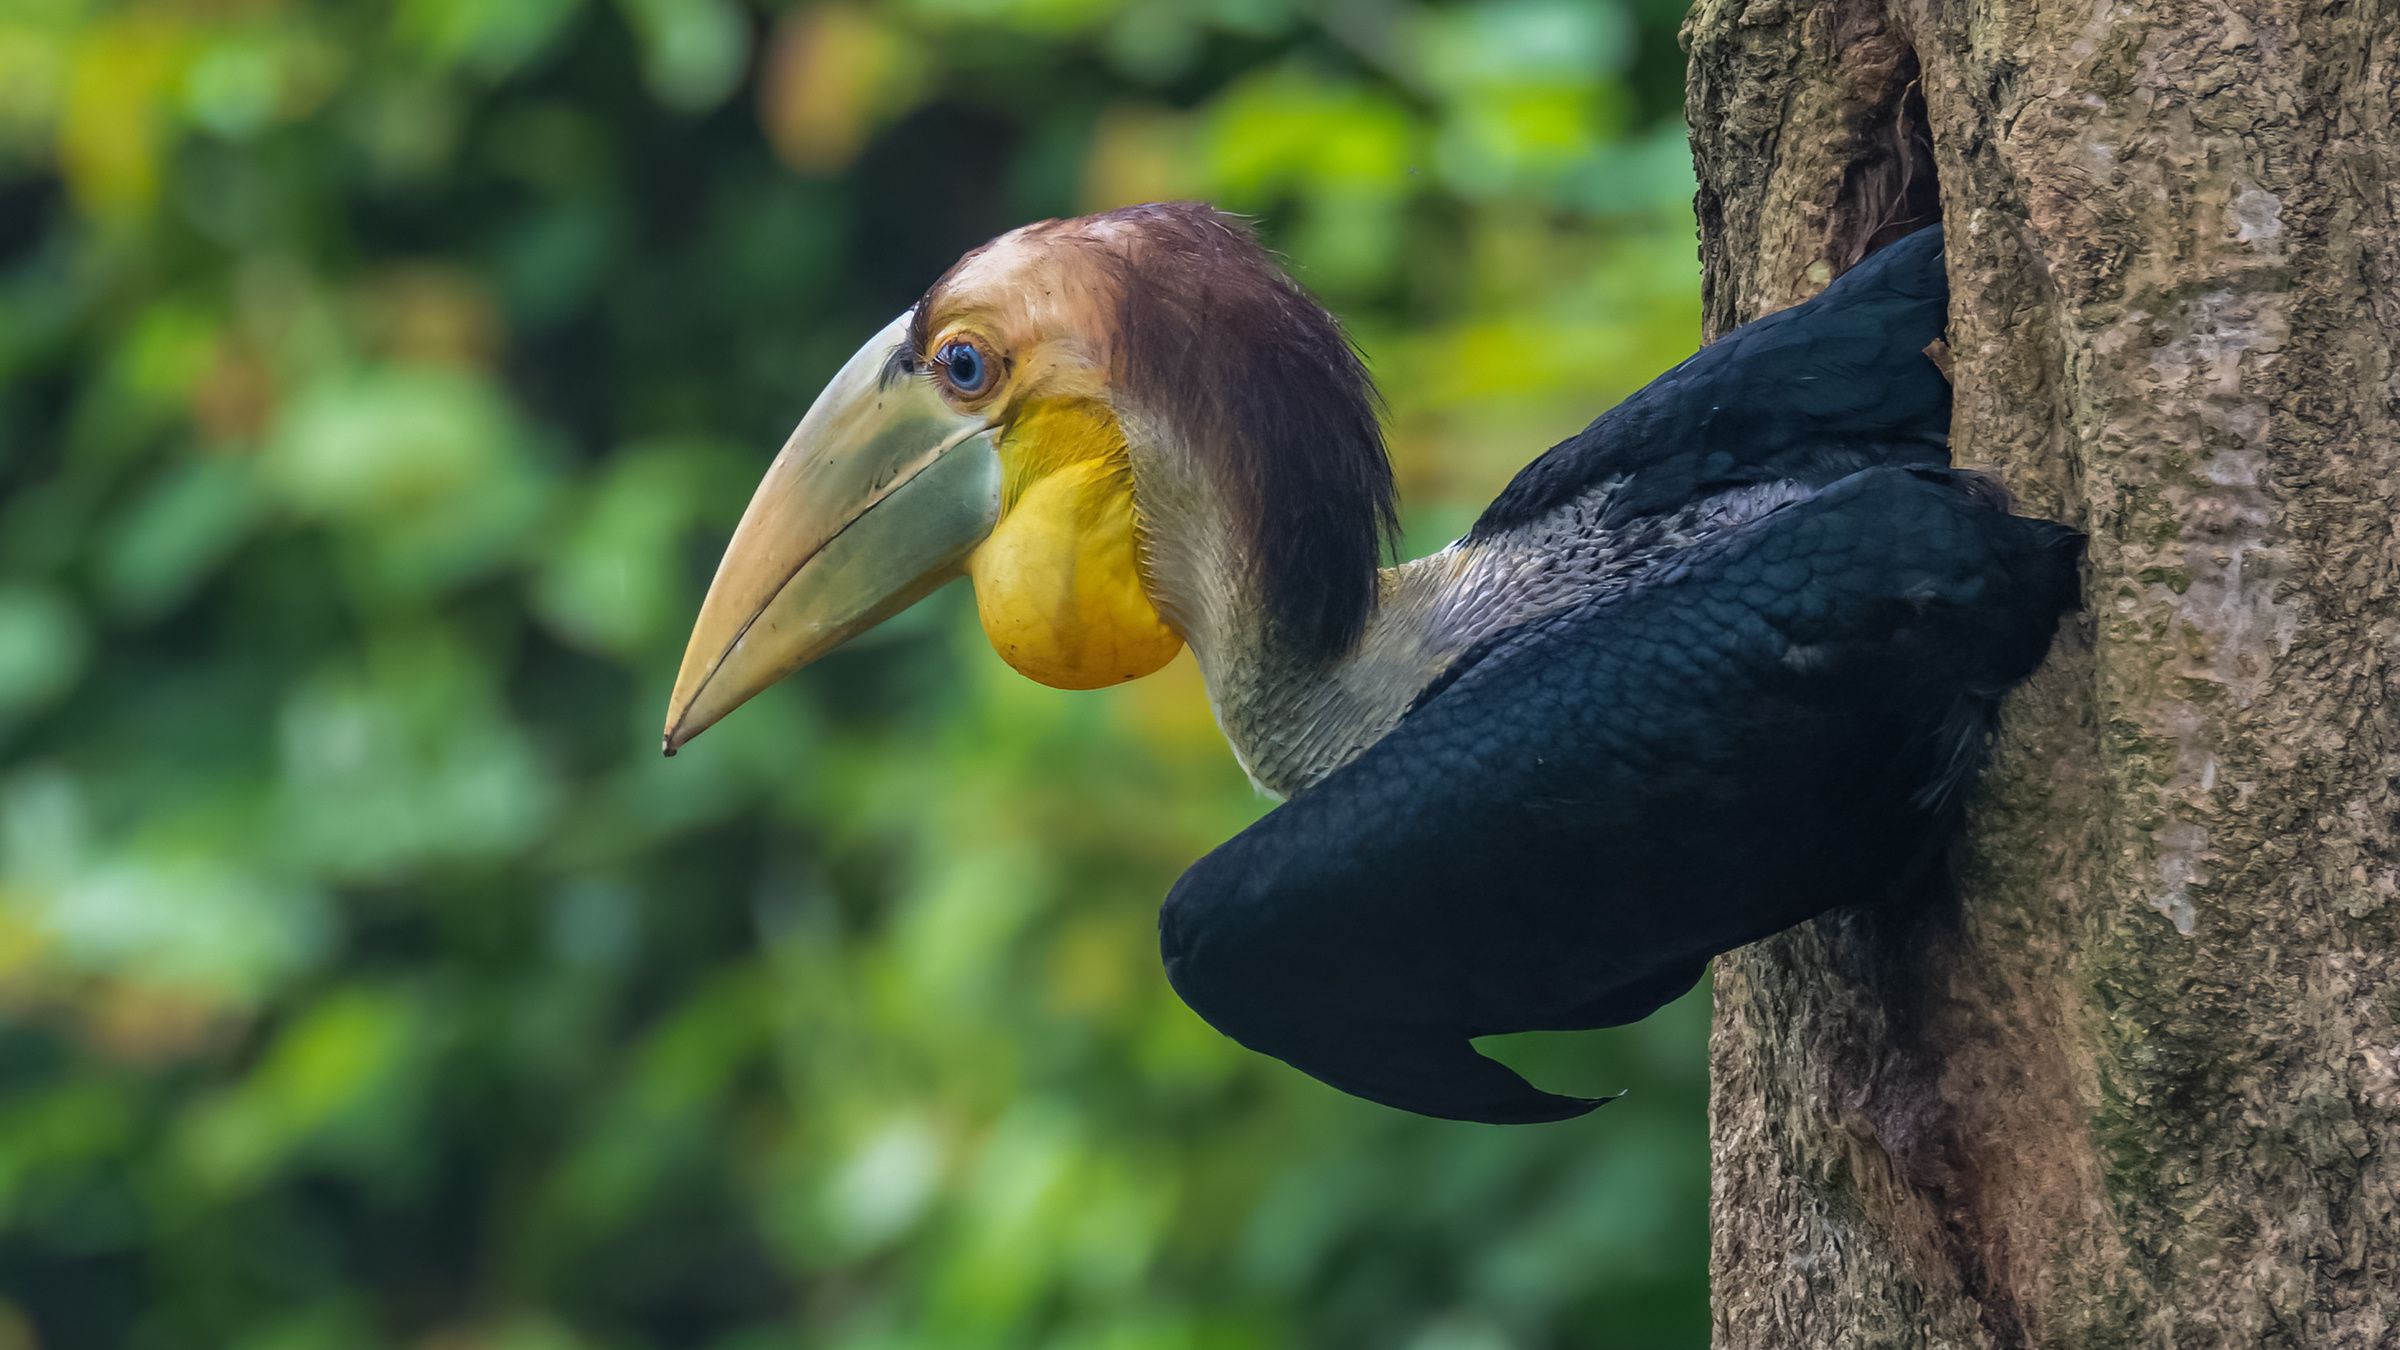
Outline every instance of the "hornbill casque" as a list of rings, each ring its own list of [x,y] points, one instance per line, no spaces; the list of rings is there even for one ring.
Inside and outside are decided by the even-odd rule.
[[[1835,907],[1905,896],[1942,857],[2005,690],[2030,675],[2077,596],[2081,534],[2013,513],[1990,481],[1948,466],[1949,383],[1926,351],[1944,332],[1947,292],[1938,226],[1875,252],[1810,300],[1727,333],[1522,470],[1460,540],[1428,557],[1386,567],[1395,493],[1369,374],[1338,323],[1227,213],[1179,202],[1025,226],[967,254],[837,372],[766,473],[710,586],[673,691],[663,743],[669,754],[767,686],[963,573],[992,646],[1021,673],[1058,688],[1095,688],[1152,673],[1188,644],[1240,765],[1282,804],[1186,871],[1160,910],[1167,977],[1191,1008],[1228,1036],[1354,1095],[1433,1116],[1495,1122],[1561,1120],[1598,1102],[1541,1091],[1470,1044],[1482,1034],[1606,1027],[1639,1019],[1694,985],[1710,957]]]

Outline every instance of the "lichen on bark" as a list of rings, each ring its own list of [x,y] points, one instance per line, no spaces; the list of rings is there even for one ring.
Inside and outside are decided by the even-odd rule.
[[[1937,211],[1948,228],[1958,461],[1996,469],[2024,504],[2092,534],[2085,612],[2032,685],[2015,696],[1948,908],[1835,916],[1720,962],[1713,1099],[1716,1333],[1721,1346],[2365,1347],[2400,1344],[2400,707],[2400,543],[2400,11],[2389,5],[2034,4],[2029,0],[1700,0],[1686,28],[1708,315],[1713,331],[1803,297],[1866,250]]]

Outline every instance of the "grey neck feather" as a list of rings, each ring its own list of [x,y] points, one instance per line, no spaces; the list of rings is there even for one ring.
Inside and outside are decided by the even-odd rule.
[[[1262,791],[1287,798],[1344,765],[1391,730],[1428,683],[1482,639],[1631,582],[1659,555],[1804,495],[1807,489],[1789,482],[1739,489],[1624,529],[1606,530],[1599,523],[1611,483],[1518,530],[1471,544],[1463,542],[1379,573],[1378,602],[1357,648],[1331,663],[1306,659],[1273,640],[1253,570],[1244,566],[1236,531],[1188,455],[1145,451],[1134,440],[1135,495],[1153,598],[1195,652],[1219,724],[1243,768]]]
[[[1388,732],[1422,689],[1474,642],[1496,627],[1491,618],[1517,609],[1490,587],[1493,569],[1479,564],[1479,553],[1455,547],[1381,572],[1377,606],[1356,649],[1333,663],[1312,663],[1278,647],[1255,622],[1197,629],[1188,636],[1205,677],[1220,726],[1244,768],[1262,790],[1287,797],[1337,769]],[[1222,607],[1237,616],[1256,615],[1260,608],[1244,598]]]

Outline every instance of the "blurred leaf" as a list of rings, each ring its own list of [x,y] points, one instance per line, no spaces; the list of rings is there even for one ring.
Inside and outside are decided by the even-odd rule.
[[[96,558],[100,588],[114,613],[136,619],[150,619],[187,599],[236,548],[257,519],[257,486],[248,466],[221,458],[184,462],[157,477],[113,526],[109,542]]]
[[[1022,31],[1056,37],[1068,36],[1094,26],[1121,6],[1122,0],[903,0],[905,6],[935,23],[967,25],[1002,25]]]
[[[204,45],[193,59],[184,80],[184,106],[195,124],[219,135],[237,139],[252,136],[270,124],[283,103],[280,52],[256,33],[227,34]]]
[[[82,34],[73,51],[68,86],[59,125],[59,157],[68,180],[87,209],[101,216],[122,216],[145,210],[156,197],[160,176],[159,105],[185,58],[181,32],[168,21],[152,16],[131,15],[97,22]]]
[[[580,0],[512,0],[497,4],[468,0],[403,0],[394,20],[396,34],[402,43],[419,48],[441,65],[456,67],[490,80],[505,76],[540,56],[556,39],[580,7]]]
[[[874,130],[915,105],[930,74],[926,57],[911,37],[853,5],[833,4],[790,10],[776,28],[760,92],[760,118],[779,157],[794,170],[823,174],[849,166]]]
[[[1631,22],[1621,5],[1604,0],[1495,0],[1485,4],[1418,11],[1409,26],[1408,43],[1414,62],[1436,86],[1453,91],[1523,87],[1589,86],[1622,68],[1633,57]]]
[[[1395,195],[1402,192],[1417,157],[1417,132],[1402,103],[1390,94],[1335,81],[1297,67],[1287,67],[1242,81],[1212,105],[1206,152],[1211,172],[1223,190],[1245,200],[1260,200],[1286,190],[1339,188]]]
[[[0,905],[27,930],[18,941],[37,941],[49,964],[83,976],[107,976],[183,991],[199,1002],[247,1005],[269,995],[321,957],[332,935],[322,896],[191,848],[167,830],[102,851],[92,838],[88,803],[72,779],[38,772],[0,782]]]
[[[1205,183],[1192,156],[1193,129],[1190,118],[1144,104],[1120,103],[1106,110],[1092,132],[1078,205],[1094,212],[1149,201],[1188,199],[1205,193]]]
[[[538,609],[562,635],[581,646],[638,659],[646,650],[675,645],[679,637],[670,627],[683,618],[677,607],[689,598],[676,582],[676,549],[697,506],[692,451],[685,447],[661,446],[630,450],[620,455],[593,489],[578,520],[559,535],[543,561],[536,588]]]
[[[262,1064],[234,1088],[204,1102],[182,1122],[181,1142],[198,1178],[213,1189],[238,1192],[259,1185],[275,1172],[300,1162],[305,1151],[371,1139],[397,1144],[399,1119],[369,1113],[392,1086],[418,1030],[409,1005],[387,992],[353,987],[312,1006],[279,1035]]]
[[[365,670],[330,668],[296,691],[283,709],[279,848],[329,876],[364,879],[405,873],[429,861],[505,857],[528,846],[556,811],[558,790],[549,770],[521,731],[506,722],[494,704],[487,673],[451,635],[431,628],[393,637]]]
[[[78,612],[65,597],[51,590],[29,586],[0,586],[0,719],[41,707],[64,692],[80,671],[88,653],[88,639]]]
[[[694,112],[713,107],[731,94],[749,53],[749,26],[743,12],[726,0],[619,0],[643,45],[643,74],[653,93],[670,107]]]
[[[284,413],[260,465],[266,481],[293,506],[311,515],[362,518],[411,514],[456,503],[487,484],[514,449],[517,432],[509,406],[481,381],[468,375],[428,368],[375,368],[319,382],[302,391]]]

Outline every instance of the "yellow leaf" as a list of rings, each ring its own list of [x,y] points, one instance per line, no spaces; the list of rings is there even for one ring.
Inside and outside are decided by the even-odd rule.
[[[760,92],[760,120],[778,156],[789,166],[802,172],[831,173],[849,166],[873,131],[916,103],[924,84],[926,60],[911,38],[858,9],[838,5],[787,13],[773,39]]]
[[[176,25],[153,17],[131,16],[96,24],[74,49],[66,103],[58,130],[58,156],[72,192],[87,212],[97,216],[127,216],[147,211],[155,201],[159,186],[162,132],[159,111],[184,60],[182,33]]]
[[[1115,104],[1104,111],[1095,128],[1084,165],[1080,195],[1084,209],[1096,211],[1131,204],[1206,196],[1208,185],[1197,169],[1189,117],[1149,105]]]

